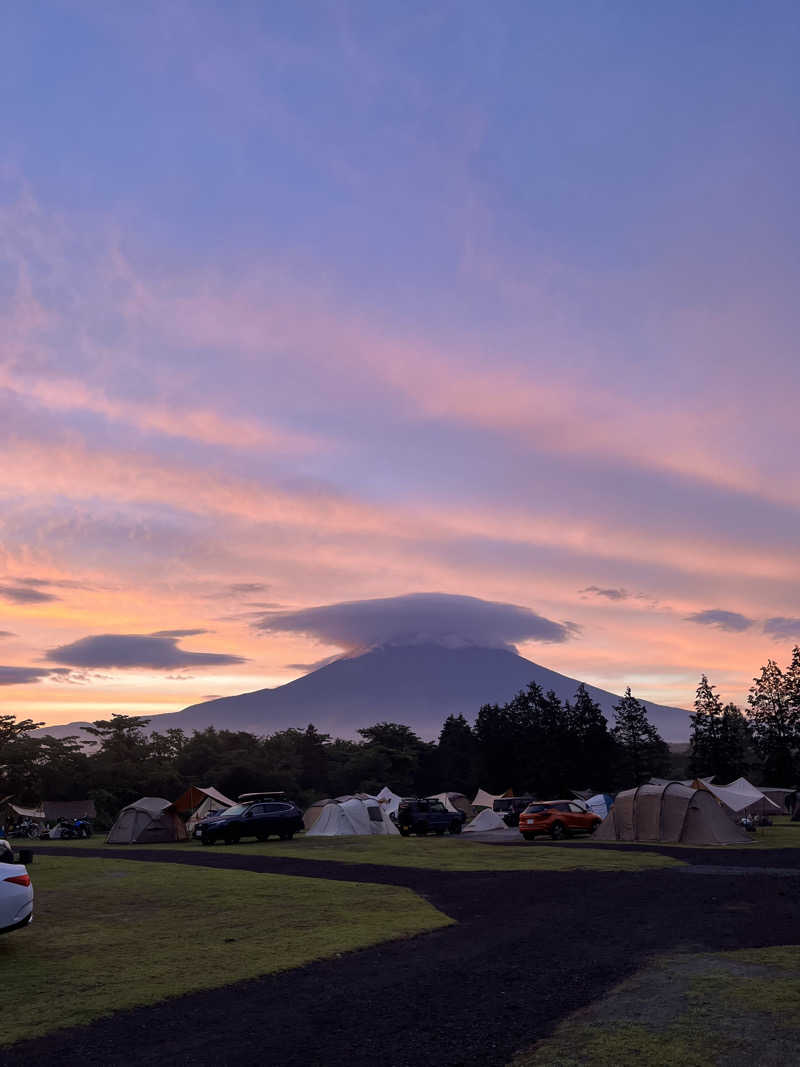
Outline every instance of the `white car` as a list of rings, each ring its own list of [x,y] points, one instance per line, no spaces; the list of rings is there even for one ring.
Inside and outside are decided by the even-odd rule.
[[[14,853],[8,841],[0,838],[0,935],[25,926],[33,920],[33,888],[25,864],[15,861],[19,858]]]

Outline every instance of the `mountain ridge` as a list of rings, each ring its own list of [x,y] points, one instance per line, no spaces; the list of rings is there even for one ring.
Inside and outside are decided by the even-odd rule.
[[[148,732],[182,727],[187,732],[209,726],[264,734],[291,727],[302,728],[313,722],[319,731],[341,737],[356,737],[358,729],[382,721],[403,722],[425,739],[435,739],[449,714],[462,714],[472,722],[483,704],[504,704],[532,681],[556,693],[562,701],[572,698],[580,682],[531,661],[508,649],[478,647],[448,648],[438,644],[391,645],[336,659],[284,685],[214,699],[191,705],[180,711],[151,716]],[[640,698],[659,733],[668,742],[687,742],[690,728],[689,713],[684,709],[661,705]],[[613,706],[620,696],[586,683],[587,690],[613,726]],[[81,728],[79,722],[43,729],[39,732],[62,737]]]

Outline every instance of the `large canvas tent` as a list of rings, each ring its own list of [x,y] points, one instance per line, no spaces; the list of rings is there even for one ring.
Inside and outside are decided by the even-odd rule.
[[[335,836],[389,834],[399,834],[398,829],[391,820],[388,813],[375,797],[357,795],[340,797],[326,803],[320,803],[320,812],[307,832],[307,836]]]
[[[178,841],[187,839],[187,832],[184,823],[170,802],[162,798],[144,797],[121,810],[105,841],[110,844],[153,843]]]
[[[734,822],[710,792],[675,782],[662,785],[647,784],[619,793],[608,815],[595,832],[595,839],[602,841],[639,841],[681,843],[699,845],[737,845],[751,843],[747,832]]]
[[[196,824],[213,812],[222,811],[234,806],[235,802],[226,797],[211,786],[206,787],[190,786],[173,804],[175,811],[184,819],[187,833],[191,836]]]

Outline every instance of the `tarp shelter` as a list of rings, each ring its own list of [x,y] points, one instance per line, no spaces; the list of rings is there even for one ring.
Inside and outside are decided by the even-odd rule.
[[[464,794],[456,792],[445,792],[428,797],[427,799],[435,799],[440,801],[448,811],[456,813],[460,812],[464,814],[467,818],[471,818],[473,813],[473,806]]]
[[[234,806],[235,802],[226,797],[213,787],[204,787],[190,786],[173,804],[174,810],[184,819],[188,835],[192,835],[195,825],[213,812],[223,811]]]
[[[389,816],[397,814],[402,797],[394,793],[389,787],[385,786],[377,793],[376,798]]]
[[[761,789],[767,799],[778,805],[782,813],[787,813],[791,814],[786,807],[786,797],[796,791],[786,788],[762,786]],[[769,814],[766,810],[755,809],[754,814]]]
[[[121,810],[105,841],[110,844],[122,844],[172,842],[187,839],[187,832],[184,823],[170,802],[162,798],[144,797]]]
[[[388,813],[375,797],[371,797],[363,795],[341,797],[321,806],[320,813],[307,832],[307,836],[332,836],[390,834],[399,834],[398,829],[391,820]]]
[[[514,795],[511,789],[506,790],[503,794],[495,795],[491,794],[484,790],[479,788],[472,802],[474,808],[486,807],[492,810],[494,801],[503,797],[508,797]]]
[[[674,782],[663,785],[647,784],[619,793],[611,810],[594,834],[595,840],[608,841],[615,840],[682,843],[697,845],[737,845],[750,843],[750,838],[746,831],[735,823],[709,791]]]
[[[738,816],[750,811],[754,806],[764,806],[768,809],[770,814],[781,814],[778,805],[768,799],[763,792],[753,786],[746,778],[741,777],[725,786],[712,784],[706,780],[695,780],[692,784],[694,788],[704,789],[711,793],[722,804],[732,812]]]
[[[43,808],[32,809],[10,803],[7,803],[7,811],[12,814],[17,818],[22,819],[28,819],[33,821],[42,822],[46,821],[46,817]]]
[[[463,833],[473,833],[508,829],[502,817],[490,808],[487,808],[482,811],[468,824],[464,826]]]

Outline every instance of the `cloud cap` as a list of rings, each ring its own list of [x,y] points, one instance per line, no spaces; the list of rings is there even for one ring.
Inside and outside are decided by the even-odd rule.
[[[247,661],[239,656],[221,653],[204,653],[188,651],[179,647],[175,636],[167,636],[171,632],[165,631],[158,634],[140,635],[108,634],[91,636],[48,650],[47,657],[52,661],[74,667],[89,668],[137,668],[161,670],[189,667],[205,667],[242,664]],[[181,634],[188,634],[195,631],[181,631]]]
[[[416,593],[402,596],[336,603],[292,612],[269,612],[253,625],[266,633],[291,633],[302,634],[349,651],[379,645],[442,644],[453,648],[469,646],[514,649],[517,642],[532,640],[553,643],[563,643],[578,634],[578,626],[569,622],[555,622],[519,605],[482,600],[474,597],[439,593]]]

